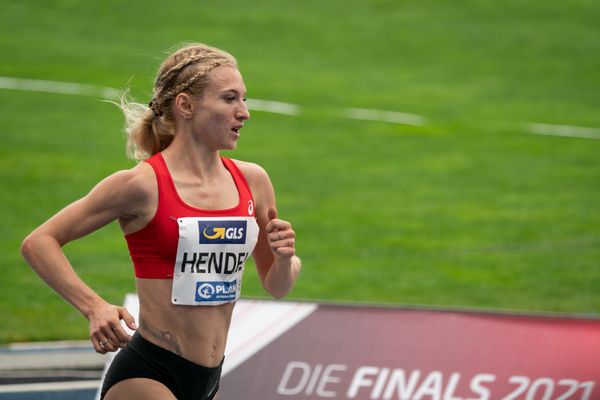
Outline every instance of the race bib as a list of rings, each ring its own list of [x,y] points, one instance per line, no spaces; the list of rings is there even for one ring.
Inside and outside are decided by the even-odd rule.
[[[172,291],[172,303],[178,305],[218,305],[235,301],[240,297],[243,271],[246,260],[250,257],[258,239],[259,228],[254,217],[189,217],[177,219],[179,230],[179,238],[174,273]]]

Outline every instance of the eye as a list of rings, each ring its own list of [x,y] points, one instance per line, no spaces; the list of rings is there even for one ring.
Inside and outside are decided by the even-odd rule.
[[[242,99],[244,103],[245,102],[247,101],[247,97],[245,97]]]

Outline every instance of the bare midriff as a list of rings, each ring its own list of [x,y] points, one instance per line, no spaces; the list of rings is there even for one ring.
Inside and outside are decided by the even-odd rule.
[[[229,303],[217,306],[185,306],[171,304],[172,279],[136,279],[140,308],[138,331],[145,339],[190,361],[206,367],[217,367],[223,359],[234,303]]]

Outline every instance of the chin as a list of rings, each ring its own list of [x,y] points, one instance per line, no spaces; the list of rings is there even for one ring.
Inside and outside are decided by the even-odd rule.
[[[236,142],[230,143],[223,146],[222,150],[235,150],[237,146],[237,140]]]

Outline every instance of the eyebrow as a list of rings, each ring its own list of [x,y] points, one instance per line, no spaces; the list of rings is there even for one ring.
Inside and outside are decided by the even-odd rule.
[[[232,92],[236,94],[237,95],[242,95],[242,97],[245,97],[247,94],[247,92],[243,93],[242,94],[239,90],[230,88],[231,89],[223,89],[222,91],[223,93],[228,92]]]

